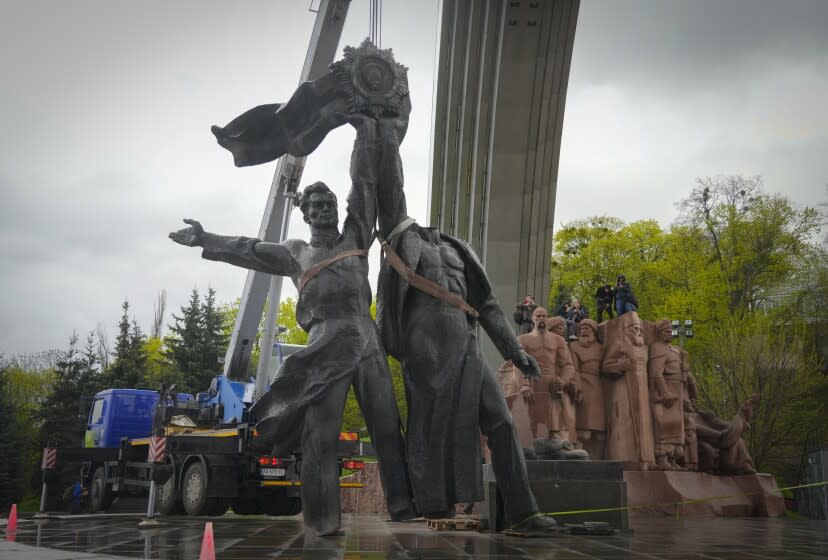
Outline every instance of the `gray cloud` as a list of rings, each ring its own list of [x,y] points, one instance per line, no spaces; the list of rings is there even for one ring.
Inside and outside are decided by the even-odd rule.
[[[171,311],[185,303],[193,286],[215,288],[222,301],[240,296],[246,271],[200,259],[199,251],[174,245],[165,237],[185,216],[200,219],[213,232],[256,236],[275,165],[237,170],[209,132],[210,124],[223,124],[251,106],[286,99],[296,86],[314,19],[304,2],[261,0],[233,4],[222,0],[121,2],[42,0],[5,2],[0,20],[0,195],[0,263],[0,352],[13,353],[63,346],[73,329],[84,333],[102,322],[113,337],[122,299],[129,298],[139,324],[149,326],[156,290],[166,287]],[[826,77],[828,2],[734,2],[582,1],[566,110],[555,223],[602,212],[628,219],[654,217],[667,225],[675,214],[674,202],[686,194],[697,176],[725,173],[763,174],[768,189],[781,191],[802,204],[821,200],[826,176]],[[436,42],[437,2],[385,1],[383,40],[408,67],[414,107],[409,133],[403,146],[410,214],[426,223],[433,68]],[[336,130],[307,163],[304,182],[324,179],[343,200],[349,187],[348,164],[353,131]],[[367,2],[352,2],[341,45],[359,43],[368,33]],[[298,213],[293,213],[291,236],[307,237],[307,230]]]

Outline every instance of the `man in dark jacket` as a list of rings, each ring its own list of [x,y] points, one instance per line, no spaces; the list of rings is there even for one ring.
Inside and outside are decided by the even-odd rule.
[[[608,315],[608,319],[612,319],[614,317],[613,310],[613,292],[612,287],[608,284],[599,287],[595,295],[597,314],[597,322],[602,323],[603,314],[605,311]]]
[[[624,275],[619,275],[613,293],[614,293],[615,307],[616,312],[619,317],[625,313],[631,311],[636,311],[638,307],[638,301]]]

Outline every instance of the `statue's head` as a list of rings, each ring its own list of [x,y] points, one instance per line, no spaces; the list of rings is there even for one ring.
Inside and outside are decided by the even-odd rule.
[[[578,343],[584,347],[588,347],[597,341],[598,329],[597,323],[590,319],[584,318],[578,324]]]
[[[300,209],[303,214],[304,221],[312,226],[319,227],[337,227],[338,221],[337,200],[335,194],[322,182],[317,182],[305,188],[301,195],[299,203]]]
[[[672,324],[669,320],[663,319],[656,322],[655,327],[656,338],[663,342],[670,343],[673,337],[672,332]]]
[[[624,314],[621,318],[623,328],[626,340],[636,346],[644,346],[645,342],[644,341],[641,321],[636,312],[632,311]]]
[[[536,330],[543,331],[547,329],[548,318],[548,314],[546,309],[539,306],[533,311],[532,318]]]
[[[566,335],[566,324],[565,320],[561,317],[556,316],[549,319],[547,325],[548,330],[563,337],[567,336]]]

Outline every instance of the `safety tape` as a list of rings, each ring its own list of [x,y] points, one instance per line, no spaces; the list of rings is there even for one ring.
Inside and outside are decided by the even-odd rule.
[[[665,507],[676,507],[676,515],[678,518],[680,506],[709,502],[724,499],[761,494],[761,492],[749,492],[727,495],[714,496],[706,498],[682,500],[678,502],[672,502],[656,504],[632,505],[628,506],[574,510],[564,511],[560,512],[538,513],[537,516],[560,516],[590,513],[598,513],[642,509]],[[821,482],[778,488],[779,492],[789,490],[817,487],[828,485],[828,481],[821,481]]]

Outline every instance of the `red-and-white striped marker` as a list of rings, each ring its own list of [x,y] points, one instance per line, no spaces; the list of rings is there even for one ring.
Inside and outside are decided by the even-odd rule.
[[[41,468],[43,470],[52,470],[56,468],[56,448],[47,448],[49,447],[43,449]]]
[[[165,454],[166,438],[163,436],[152,436],[150,440],[148,458],[148,462],[155,463],[163,463],[165,459]]]

